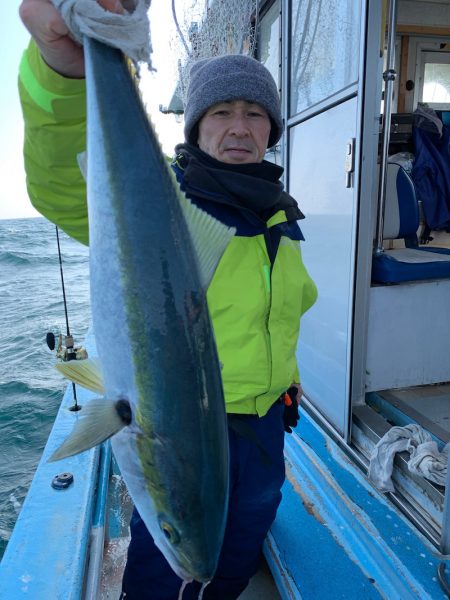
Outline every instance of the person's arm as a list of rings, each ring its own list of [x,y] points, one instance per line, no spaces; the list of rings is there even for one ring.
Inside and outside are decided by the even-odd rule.
[[[77,155],[86,149],[86,111],[83,48],[70,37],[68,29],[50,0],[23,0],[19,15],[33,38],[22,59],[19,76],[19,90],[25,124],[24,153],[27,187],[31,202],[38,211],[73,237],[83,243],[88,244],[88,227],[85,183],[78,166]],[[97,0],[106,9],[115,12],[124,12],[119,0]]]
[[[40,213],[63,229],[68,234],[83,243],[88,244],[88,227],[85,183],[77,163],[77,155],[86,149],[86,117],[85,84],[83,79],[67,79],[48,67],[34,41],[32,40],[21,61],[19,79],[19,90],[23,113],[25,129],[24,136],[24,160],[28,193],[32,204]]]

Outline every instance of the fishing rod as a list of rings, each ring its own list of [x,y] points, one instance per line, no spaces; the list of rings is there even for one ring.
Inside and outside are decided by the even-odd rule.
[[[63,271],[62,260],[58,227],[55,226],[57,242],[60,271],[64,307],[66,324],[66,336],[65,341],[67,354],[66,359],[68,361],[76,359],[76,356],[73,347],[74,345],[73,338],[70,333],[67,305],[67,304]]]
[[[64,352],[62,349],[62,337],[60,334],[60,339],[57,350],[57,355],[65,361],[77,360],[77,351],[74,347],[74,341],[70,331],[66,296],[62,260],[58,227],[55,225],[57,243],[59,264],[64,307],[66,327],[65,346]],[[82,407],[78,405],[76,387],[74,381],[72,383],[74,402],[73,406],[68,409],[72,411],[78,411]],[[46,338],[47,344],[50,350],[55,350],[55,336],[52,332],[48,332]]]

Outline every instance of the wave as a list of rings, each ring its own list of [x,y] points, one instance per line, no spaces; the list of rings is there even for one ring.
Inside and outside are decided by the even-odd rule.
[[[15,266],[19,267],[25,265],[34,265],[38,264],[44,266],[55,264],[56,266],[58,262],[57,256],[49,256],[34,254],[36,250],[34,247],[33,254],[19,251],[6,251],[0,252],[0,263],[2,264]]]
[[[33,260],[53,260],[58,261],[58,252],[55,229],[54,225],[42,218],[35,219],[7,220],[0,221],[0,252],[4,254],[3,260],[23,260],[28,261]],[[89,252],[88,248],[66,235],[62,230],[58,230],[63,261],[72,264],[77,261],[86,262]]]
[[[12,380],[7,382],[0,382],[0,395],[3,397],[14,394],[15,395],[24,395],[32,391],[33,388],[27,383],[23,381],[16,381]]]
[[[0,528],[0,539],[5,541],[9,541],[12,531],[9,529],[4,528]]]
[[[1,396],[10,394],[19,395],[33,394],[38,396],[53,397],[59,393],[53,387],[47,386],[42,386],[40,381],[33,383],[33,379],[31,377],[28,381],[18,380],[0,381],[0,394]]]
[[[16,429],[21,427],[23,423],[30,422],[36,424],[49,419],[53,419],[63,398],[67,383],[54,368],[54,374],[49,372],[46,377],[34,378],[31,385],[21,382],[5,382],[0,385],[0,421],[2,428],[10,426]],[[3,444],[7,442],[6,437],[0,444],[0,450]]]
[[[9,501],[10,501],[17,515],[20,513],[21,508],[22,504],[12,492],[9,497]]]

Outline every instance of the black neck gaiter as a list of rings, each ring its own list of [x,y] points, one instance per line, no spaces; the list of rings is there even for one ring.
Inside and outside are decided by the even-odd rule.
[[[230,164],[219,161],[205,153],[196,146],[185,144],[180,144],[175,148],[177,161],[183,170],[183,189],[189,195],[206,197],[206,199],[228,204],[249,210],[265,221],[279,210],[285,210],[287,219],[294,220],[304,218],[294,199],[284,191],[283,183],[279,179],[283,172],[283,168],[266,161],[260,163],[242,164]]]

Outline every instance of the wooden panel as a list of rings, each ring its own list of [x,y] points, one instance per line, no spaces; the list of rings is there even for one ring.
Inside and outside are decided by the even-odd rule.
[[[408,56],[409,35],[404,35],[401,39],[400,67],[399,93],[398,100],[397,113],[405,113],[406,96],[407,92],[406,87],[407,76]]]
[[[437,27],[414,25],[397,25],[396,30],[397,34],[410,34],[425,35],[446,36],[450,37],[450,27]]]

